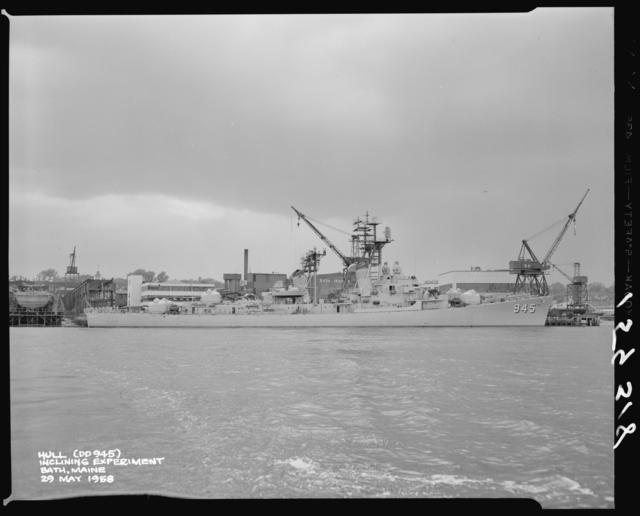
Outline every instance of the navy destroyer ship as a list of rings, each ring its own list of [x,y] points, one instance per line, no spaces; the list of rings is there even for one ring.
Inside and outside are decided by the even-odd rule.
[[[131,306],[123,309],[103,308],[88,308],[85,312],[88,327],[357,327],[407,327],[544,326],[552,300],[546,291],[525,288],[519,283],[519,291],[499,298],[485,297],[473,291],[462,292],[452,289],[442,293],[434,283],[420,282],[414,275],[405,275],[397,261],[391,266],[382,261],[382,249],[392,241],[389,227],[380,234],[377,220],[368,216],[356,219],[351,237],[352,249],[349,255],[341,251],[302,213],[292,206],[300,222],[304,221],[341,260],[344,266],[342,292],[331,302],[317,299],[315,282],[321,255],[314,250],[303,257],[302,266],[292,274],[290,284],[285,288],[275,288],[263,293],[261,299],[224,300],[220,292],[213,289],[202,294],[199,300],[180,303],[157,299],[143,306]]]

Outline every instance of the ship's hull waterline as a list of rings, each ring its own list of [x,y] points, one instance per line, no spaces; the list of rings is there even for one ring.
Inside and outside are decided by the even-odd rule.
[[[414,310],[377,310],[373,311],[337,313],[333,312],[315,313],[284,313],[262,312],[247,314],[162,314],[109,311],[87,311],[87,326],[91,328],[110,327],[164,327],[187,328],[230,327],[418,327],[422,326],[441,327],[516,326],[544,326],[551,301],[551,297],[533,297],[527,299],[453,308]]]

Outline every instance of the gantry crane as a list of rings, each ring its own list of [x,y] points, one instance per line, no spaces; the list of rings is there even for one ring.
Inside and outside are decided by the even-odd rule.
[[[549,289],[545,275],[552,265],[550,261],[552,256],[557,249],[569,226],[572,222],[575,224],[576,215],[580,207],[590,190],[588,188],[584,195],[573,212],[569,214],[562,229],[541,261],[539,260],[531,248],[527,240],[522,240],[522,245],[517,259],[509,262],[509,272],[517,275],[514,291],[516,293],[524,291],[536,295],[549,295]]]
[[[553,263],[550,264],[570,281],[568,285],[567,284],[566,295],[567,307],[576,310],[584,310],[588,301],[588,277],[580,274],[580,262],[574,262],[574,276],[572,278]]]

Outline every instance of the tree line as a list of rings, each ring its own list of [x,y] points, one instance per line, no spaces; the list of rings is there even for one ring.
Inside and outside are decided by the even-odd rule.
[[[169,275],[164,271],[163,271],[156,275],[154,271],[142,269],[138,269],[126,275],[140,275],[143,277],[143,281],[148,282],[167,282],[169,279]],[[176,280],[177,282],[186,283],[207,283],[214,284],[217,286],[221,286],[224,284],[214,278],[206,277],[208,278],[199,277],[196,279],[191,278],[187,279]]]
[[[148,270],[140,268],[126,274],[126,276],[135,275],[141,275],[144,282],[167,282],[170,277],[166,271],[162,271],[157,274],[152,270]],[[52,282],[64,280],[54,268],[49,268],[39,272],[35,279],[38,281],[48,281]],[[207,277],[208,278],[199,277],[196,279],[189,279],[175,280],[176,282],[189,283],[209,283],[218,286],[223,286],[223,283],[213,278]],[[113,278],[117,285],[126,287],[127,282],[126,278]],[[94,277],[93,275],[86,274],[78,275],[77,279],[81,282]],[[27,280],[27,278],[15,275],[9,277],[9,281],[14,281]]]
[[[597,282],[587,284],[588,302],[595,306],[613,306],[615,302],[615,289],[613,285],[607,287],[603,283]],[[567,285],[559,282],[555,282],[549,286],[551,296],[555,302],[566,302],[567,290]]]
[[[139,268],[127,274],[127,276],[132,275],[141,275],[144,282],[165,282],[169,280],[169,275],[164,271],[157,274],[151,270],[147,270]]]

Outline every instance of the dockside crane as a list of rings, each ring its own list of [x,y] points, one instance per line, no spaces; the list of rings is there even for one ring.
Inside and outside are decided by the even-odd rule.
[[[569,280],[566,294],[567,308],[571,309],[584,311],[588,302],[588,277],[580,273],[580,262],[574,262],[574,274],[573,279],[556,265],[552,263],[550,264],[565,277]]]
[[[573,278],[572,278],[566,273],[556,265],[552,263],[550,263],[550,265],[563,275],[569,282],[573,282]],[[576,261],[576,264],[579,268],[579,265]]]
[[[65,277],[70,278],[77,279],[78,275],[78,269],[76,265],[76,246],[74,246],[73,252],[69,254],[70,259],[70,263],[66,270]]]
[[[306,216],[295,208],[296,207],[291,206],[291,207],[298,217],[298,225],[300,218],[307,223],[307,224],[325,244],[337,254],[342,261],[345,269],[354,263],[358,262],[360,258],[354,257],[350,257],[345,255],[319,230],[312,224]]]
[[[515,293],[526,292],[537,295],[549,295],[549,288],[545,276],[546,272],[554,265],[549,261],[557,249],[569,226],[573,222],[575,225],[576,215],[579,209],[591,189],[587,190],[573,212],[569,214],[562,229],[543,258],[539,260],[531,248],[528,241],[532,238],[522,240],[522,245],[517,259],[509,262],[509,273],[517,275],[514,291]]]

